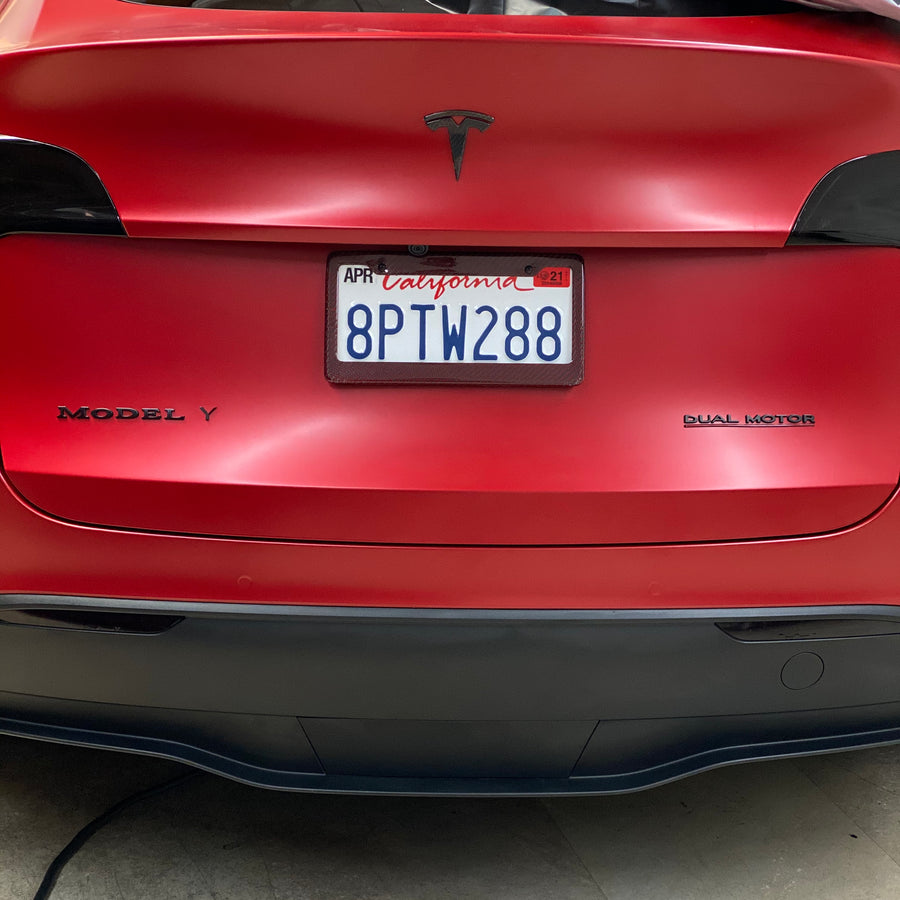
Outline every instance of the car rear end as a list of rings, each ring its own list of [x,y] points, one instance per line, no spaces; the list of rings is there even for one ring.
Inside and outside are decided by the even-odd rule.
[[[900,39],[892,23],[749,3],[735,15],[595,15],[502,15],[207,8],[94,0],[78,5],[10,0],[0,8],[0,248],[4,325],[0,333],[0,440],[5,488],[0,498],[0,731],[175,757],[252,783],[288,789],[472,794],[606,792],[636,789],[727,762],[900,740],[898,670],[900,367],[896,350],[900,223]]]

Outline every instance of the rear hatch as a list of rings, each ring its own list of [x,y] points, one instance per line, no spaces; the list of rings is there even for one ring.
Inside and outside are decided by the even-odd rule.
[[[897,481],[899,436],[896,285],[900,258],[894,249],[783,247],[804,200],[822,175],[845,160],[900,145],[896,42],[875,23],[837,31],[815,14],[726,19],[396,16],[378,33],[371,18],[210,10],[156,10],[113,1],[91,0],[97,17],[86,45],[0,55],[0,76],[16,87],[0,100],[7,132],[69,148],[91,163],[108,189],[130,237],[11,235],[0,240],[6,324],[0,338],[0,445],[9,481],[33,506],[69,521],[134,529],[289,540],[450,544],[583,544],[710,541],[820,533],[861,521],[888,499]],[[327,261],[336,252],[407,254],[409,248],[463,268],[485,255],[566,256],[584,265],[584,380],[571,386],[337,383],[326,378]],[[428,128],[425,115],[461,109],[491,116],[488,130],[470,129],[458,181],[447,130]],[[124,43],[109,29],[122,8],[140,40]]]

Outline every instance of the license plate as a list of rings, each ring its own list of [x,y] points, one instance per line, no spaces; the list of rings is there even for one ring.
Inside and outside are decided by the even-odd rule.
[[[583,377],[583,268],[580,258],[564,256],[412,256],[405,254],[336,254],[329,259],[326,373],[329,380],[342,383],[451,383],[567,386],[580,383]]]

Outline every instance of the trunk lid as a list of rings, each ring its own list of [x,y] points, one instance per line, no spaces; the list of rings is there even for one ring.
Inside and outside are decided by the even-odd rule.
[[[888,498],[897,479],[900,361],[892,338],[900,329],[894,286],[900,278],[900,254],[888,249],[794,248],[776,251],[585,250],[585,379],[575,387],[370,386],[331,384],[324,378],[326,247],[18,235],[0,240],[0,262],[16,300],[0,338],[5,383],[0,391],[4,463],[13,485],[37,507],[66,519],[128,528],[311,541],[476,544],[581,544],[703,541],[816,533],[860,521]],[[859,285],[867,286],[866,315],[859,316]]]
[[[447,544],[585,544],[714,541],[819,533],[845,527],[873,513],[893,492],[898,471],[898,253],[887,249],[782,248],[800,207],[820,176],[845,159],[900,146],[898,44],[880,24],[835,30],[813,14],[715,20],[310,15],[161,9],[92,0],[78,13],[84,37],[66,41],[65,4],[47,3],[25,49],[0,55],[4,129],[76,151],[100,173],[131,238],[21,236],[0,239],[5,298],[0,439],[7,476],[27,502],[66,520],[133,529],[288,540]],[[336,248],[399,249],[410,243],[470,252],[506,247],[580,255],[585,265],[585,379],[572,388],[334,385],[324,378],[326,264]],[[460,180],[456,180],[446,132],[428,129],[423,116],[448,108],[478,110],[494,117],[490,131],[470,132]]]

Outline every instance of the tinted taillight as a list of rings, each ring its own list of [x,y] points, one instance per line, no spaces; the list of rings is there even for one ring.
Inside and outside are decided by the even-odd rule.
[[[804,205],[793,228],[788,244],[848,243],[872,246],[900,246],[900,151],[888,151],[855,159],[837,166],[821,179]]]
[[[85,161],[70,151],[51,145],[13,137],[0,136],[0,235],[18,232],[45,232],[120,235],[126,234],[114,205],[98,176]]]

